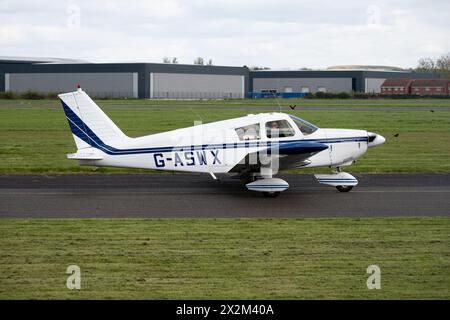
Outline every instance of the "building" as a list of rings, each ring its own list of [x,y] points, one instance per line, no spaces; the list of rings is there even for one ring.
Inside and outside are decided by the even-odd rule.
[[[257,92],[271,91],[272,92],[310,92],[314,93],[319,91],[335,93],[340,92],[348,92],[381,93],[381,86],[386,79],[422,79],[436,78],[436,74],[426,73],[421,73],[409,71],[399,71],[399,68],[380,66],[337,66],[331,67],[326,70],[310,70],[288,71],[250,71],[250,91]]]
[[[56,93],[72,91],[79,82],[84,90],[94,97],[118,97],[172,99],[214,99],[256,97],[253,93],[266,93],[272,94],[283,93],[287,97],[294,97],[296,93],[335,92],[355,92],[380,93],[382,83],[388,78],[415,79],[429,79],[436,78],[436,74],[417,73],[390,67],[350,66],[337,66],[324,70],[273,71],[269,70],[256,71],[250,70],[245,66],[241,67],[153,63],[92,63],[85,61],[68,59],[48,58],[0,57],[0,91],[24,92],[33,91],[44,93]]]
[[[400,95],[405,94],[412,94],[421,96],[438,95],[446,95],[450,94],[450,80],[438,79],[393,79],[391,78],[384,81],[381,87],[381,94],[388,95],[392,95],[396,94]]]
[[[244,98],[248,89],[248,68],[239,67],[191,65],[154,63],[91,63],[83,61],[62,59],[0,57],[0,91],[8,91],[19,92],[34,91],[42,93],[56,93],[72,91],[79,82],[84,90],[94,97],[123,97],[146,98],[182,99],[208,99],[231,98]]]
[[[432,95],[446,95],[450,94],[449,87],[450,89],[450,81],[441,79],[421,79],[419,80],[414,80],[411,85],[411,93],[417,95],[423,96]]]
[[[411,92],[411,85],[414,81],[412,79],[402,78],[394,79],[396,78],[390,78],[385,80],[381,86],[381,94],[384,95],[397,95],[410,94]]]

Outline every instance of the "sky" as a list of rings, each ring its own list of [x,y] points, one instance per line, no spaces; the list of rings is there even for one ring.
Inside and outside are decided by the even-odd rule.
[[[192,64],[196,57],[202,57],[206,60],[212,59],[215,65],[270,67],[274,69],[293,69],[304,68],[323,69],[329,66],[346,64],[385,65],[407,68],[416,66],[419,59],[425,57],[436,58],[450,51],[450,0],[413,1],[397,0],[358,1],[266,0],[176,0],[86,1],[0,0],[0,56],[52,57],[80,59],[95,62],[162,62],[164,57],[177,57],[179,63]]]

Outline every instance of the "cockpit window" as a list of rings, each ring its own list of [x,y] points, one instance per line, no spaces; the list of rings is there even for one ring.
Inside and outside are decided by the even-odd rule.
[[[304,120],[294,116],[290,115],[290,116],[294,122],[298,127],[301,132],[305,135],[307,135],[311,134],[317,130],[319,128],[314,125]]]
[[[253,140],[260,139],[260,125],[258,124],[251,124],[253,125],[249,125],[237,128],[235,130],[240,140]]]
[[[293,136],[295,135],[295,131],[291,126],[287,120],[276,120],[278,121],[273,121],[267,122],[265,126],[266,130],[266,134],[268,138],[289,137]]]

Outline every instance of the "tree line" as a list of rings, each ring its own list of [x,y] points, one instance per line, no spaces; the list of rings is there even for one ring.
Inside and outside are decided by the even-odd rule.
[[[435,73],[446,79],[450,79],[450,53],[447,53],[438,58],[434,59],[428,57],[419,59],[417,67],[409,69],[413,71]],[[213,65],[213,60],[211,59],[206,60],[206,59],[202,57],[198,57],[192,62],[196,65]],[[167,57],[163,57],[163,63],[167,63],[178,64],[178,58],[176,57],[171,58]],[[249,70],[271,70],[271,67],[251,66]],[[301,68],[298,70],[313,70],[308,68]]]
[[[202,57],[197,57],[194,61],[193,63],[196,65],[213,65],[213,61],[212,59],[208,59],[208,61]],[[170,58],[168,57],[164,57],[163,59],[163,63],[167,63],[168,64],[172,63],[173,64],[177,64],[178,62],[178,58],[176,57]]]
[[[443,78],[450,79],[450,52],[438,58],[434,59],[427,57],[428,58],[423,58],[419,60],[418,65],[415,70],[421,72],[429,72],[439,74]]]

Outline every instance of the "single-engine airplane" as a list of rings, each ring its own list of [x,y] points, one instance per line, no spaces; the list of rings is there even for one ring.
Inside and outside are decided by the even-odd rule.
[[[290,186],[287,182],[274,176],[281,170],[297,168],[330,167],[333,171],[329,174],[315,174],[319,183],[336,187],[340,192],[348,192],[359,183],[350,173],[342,172],[341,168],[350,165],[370,148],[385,143],[385,138],[378,134],[361,130],[337,129],[323,129],[295,116],[283,113],[270,113],[252,114],[242,117],[199,125],[135,138],[126,136],[85,92],[79,87],[77,91],[57,95],[60,99],[77,147],[77,152],[66,156],[70,159],[78,160],[80,165],[137,168],[208,173],[216,180],[215,174],[224,173],[233,173],[246,184],[247,189],[260,192],[267,197],[275,197]]]

